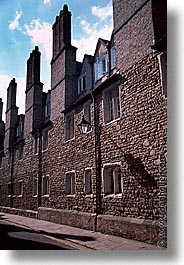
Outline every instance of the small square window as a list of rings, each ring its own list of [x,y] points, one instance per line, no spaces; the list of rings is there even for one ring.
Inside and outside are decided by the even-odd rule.
[[[17,194],[15,193],[16,191],[16,187],[15,182],[11,183],[8,183],[8,194],[9,196]]]
[[[45,195],[49,195],[49,176],[47,175],[45,176],[43,176],[43,197]]]
[[[39,141],[39,140],[37,133],[34,137],[34,154],[37,154],[38,153]]]
[[[103,179],[104,193],[105,195],[114,194],[118,194],[122,193],[123,189],[123,181],[121,169],[119,165],[108,165],[110,166],[105,166],[103,173]]]
[[[75,182],[75,173],[73,172],[68,172],[70,173],[66,173],[65,178],[65,191],[66,195],[74,195],[76,191]]]
[[[114,46],[112,46],[110,51],[111,57],[111,69],[115,67],[116,65],[116,50]]]
[[[24,147],[22,143],[19,147],[19,154],[18,158],[20,161],[23,157],[23,151]]]
[[[86,102],[83,106],[84,112],[84,119],[91,124],[91,102],[90,101]],[[91,131],[91,126],[88,127],[88,132]]]
[[[121,114],[121,102],[120,91],[119,87],[117,88],[104,93],[103,101],[104,105],[104,119],[105,123],[107,123],[109,122],[117,119],[120,118]]]
[[[39,177],[35,176],[33,178],[33,196],[37,196],[38,194],[38,178]]]
[[[101,57],[96,59],[96,62],[94,64],[95,80],[96,81],[97,81],[105,75],[108,71],[107,56],[108,55],[105,55]]]
[[[47,149],[48,147],[48,133],[49,135],[48,130],[44,130],[46,131],[43,131],[42,140],[42,149],[43,151]]]
[[[87,195],[92,194],[92,170],[90,169],[86,169],[84,173],[84,193]]]
[[[74,113],[71,114],[66,116],[65,121],[65,139],[66,141],[74,138]]]
[[[86,90],[86,73],[85,73],[81,75],[78,80],[78,94],[81,94],[82,91]]]
[[[18,196],[23,196],[23,181],[18,181]]]
[[[166,52],[162,53],[159,57],[160,63],[160,68],[161,80],[162,88],[162,92],[165,97],[167,97],[167,53]]]

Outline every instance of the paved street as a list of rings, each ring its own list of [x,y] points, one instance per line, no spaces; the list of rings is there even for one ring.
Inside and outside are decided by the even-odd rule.
[[[157,246],[137,241],[109,235],[102,234],[98,232],[95,232],[72,227],[49,222],[5,213],[0,213],[0,250],[37,250],[41,249],[46,250],[46,249],[55,250],[160,250]]]
[[[0,249],[3,250],[75,250],[75,248],[68,246],[63,243],[54,240],[40,233],[36,232],[26,229],[20,228],[14,225],[10,225],[0,224]]]

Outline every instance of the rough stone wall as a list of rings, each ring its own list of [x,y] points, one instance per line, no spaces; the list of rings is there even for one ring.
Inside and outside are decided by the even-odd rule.
[[[121,86],[121,119],[112,123],[104,125],[103,120],[102,98],[100,94],[97,99],[100,113],[100,122],[102,126],[101,137],[101,156],[102,166],[106,163],[121,162],[123,170],[123,194],[121,197],[115,196],[104,196],[102,193],[102,213],[112,215],[153,219],[159,219],[158,195],[157,182],[159,175],[160,155],[166,152],[166,102],[161,92],[160,74],[157,56],[152,53],[125,72],[126,81]],[[80,120],[82,113],[82,107],[75,110],[75,136],[73,140],[65,142],[64,131],[64,118],[62,115],[53,122],[53,128],[49,133],[49,145],[48,150],[42,152],[42,175],[48,174],[50,177],[50,197],[42,197],[42,206],[60,209],[74,210],[90,212],[95,212],[96,206],[95,201],[96,183],[94,139],[94,130],[86,135],[80,135],[76,125],[76,122]],[[22,198],[15,196],[13,206],[25,209],[36,210],[37,206],[37,198],[33,198],[33,176],[38,173],[38,155],[34,155],[33,146],[33,138],[31,135],[25,140],[24,155],[23,161],[16,161],[14,168],[14,176],[15,182],[24,179],[24,194]],[[3,167],[1,171],[1,184],[3,191],[1,198],[1,205],[9,206],[10,199],[7,195],[7,184],[10,180],[10,173],[11,167],[6,161],[7,167]],[[76,172],[76,195],[68,196],[65,195],[65,173],[73,170]],[[84,169],[91,166],[93,174],[93,195],[89,196],[84,196]],[[91,114],[92,123],[94,123],[93,106],[92,104]],[[6,155],[4,160],[8,159],[8,155]]]
[[[119,198],[116,196],[104,196],[102,200],[102,213],[131,217],[138,217],[152,219],[159,218],[158,195],[158,188],[157,183],[159,176],[160,154],[165,153],[166,149],[167,118],[166,113],[166,101],[161,91],[160,75],[157,55],[151,53],[138,63],[130,68],[124,73],[126,81],[121,86],[121,119],[112,123],[106,125],[102,127],[102,132],[101,136],[102,142],[101,148],[102,156],[102,164],[112,162],[121,162],[123,171],[123,195]],[[100,122],[103,123],[103,112],[101,107]]]
[[[151,46],[153,43],[154,36],[153,29],[152,14],[151,1],[149,1],[132,19],[119,30],[116,33],[116,26],[115,29],[114,41],[115,45],[117,54],[117,69],[121,69],[124,71],[131,67],[133,65],[151,52]],[[115,18],[115,26],[120,24],[123,20],[123,12],[121,11],[120,15]],[[121,1],[118,2],[118,7]]]
[[[94,149],[94,132],[92,131],[86,135],[80,135],[76,125],[76,122],[79,121],[83,113],[79,111],[80,112],[75,117],[75,139],[65,142],[64,127],[65,129],[64,120],[64,115],[54,121],[54,125],[52,130],[50,131],[49,148],[47,152],[43,158],[43,168],[50,177],[50,190],[49,207],[59,209],[77,210],[93,212],[95,211],[94,196],[96,195],[84,196],[84,169],[88,167],[93,169],[93,186],[95,187],[95,172]],[[75,171],[76,175],[76,194],[66,196],[65,191],[65,172]],[[93,108],[91,108],[91,114],[93,117]],[[46,206],[43,202],[42,206]],[[76,109],[76,113],[78,112]]]

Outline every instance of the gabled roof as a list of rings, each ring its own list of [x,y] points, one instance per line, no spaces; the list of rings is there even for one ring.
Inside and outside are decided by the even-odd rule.
[[[104,46],[108,46],[109,42],[109,41],[105,39],[99,38],[97,43],[94,55],[95,58],[96,53],[99,48],[99,47],[102,43]]]
[[[83,58],[83,59],[82,63],[77,62],[77,75],[80,75],[81,72],[84,64],[86,61],[90,64],[93,62],[93,58],[95,58],[91,55],[85,54]]]

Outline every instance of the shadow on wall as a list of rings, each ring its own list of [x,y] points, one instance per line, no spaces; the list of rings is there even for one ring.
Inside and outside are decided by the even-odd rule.
[[[144,165],[139,157],[137,158],[136,158],[131,154],[125,154],[124,156],[126,161],[128,165],[128,167],[131,173],[142,187],[146,187],[151,186],[157,188],[157,182],[151,174],[145,169]]]

